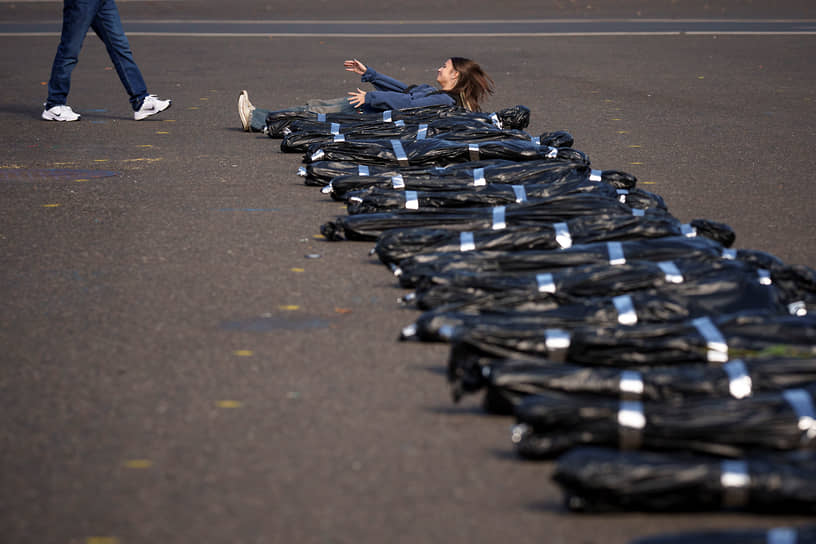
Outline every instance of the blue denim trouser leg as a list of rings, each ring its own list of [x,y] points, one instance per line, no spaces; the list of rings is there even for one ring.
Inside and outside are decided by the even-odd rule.
[[[283,110],[274,110],[274,111],[297,112],[332,113],[354,113],[359,111],[351,105],[346,97],[330,99],[309,99],[305,105],[289,107]],[[266,124],[266,119],[271,110],[256,108],[252,113],[250,119],[250,132],[262,132]]]
[[[105,45],[120,78],[129,96],[134,110],[138,109],[147,94],[146,85],[138,68],[133,59],[114,0],[64,0],[62,34],[54,61],[48,86],[48,97],[45,108],[65,104],[70,88],[71,74],[77,63],[80,51],[89,28],[93,28]]]

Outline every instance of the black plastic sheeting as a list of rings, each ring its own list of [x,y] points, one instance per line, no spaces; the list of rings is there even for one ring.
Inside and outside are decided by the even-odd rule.
[[[400,209],[394,211],[343,216],[321,226],[321,233],[329,240],[374,240],[387,230],[398,228],[439,227],[468,231],[485,230],[501,230],[508,227],[533,226],[568,221],[575,218],[594,214],[611,215],[625,215],[642,214],[644,210],[634,210],[616,198],[584,193],[503,206],[456,208],[431,208],[423,210]]]
[[[344,194],[349,191],[374,187],[391,188],[398,183],[404,183],[407,190],[456,190],[493,183],[520,184],[594,181],[608,183],[620,189],[633,189],[638,179],[630,174],[615,170],[594,170],[584,162],[541,160],[520,162],[504,160],[471,161],[443,166],[414,166],[402,167],[394,165],[362,165],[339,161],[318,161],[299,167],[298,174],[305,178],[304,184],[325,187],[325,191],[338,200],[344,200]]]
[[[731,358],[745,358],[769,356],[816,357],[816,316],[804,316],[753,314],[738,314],[655,324],[638,324],[627,326],[580,326],[567,330],[558,328],[536,329],[471,328],[451,331],[448,340],[455,343],[450,357],[466,356],[471,351],[500,357],[532,356],[590,366],[631,367],[716,362],[725,362]]]
[[[334,113],[322,114],[310,112],[300,112],[284,110],[269,112],[266,121],[266,134],[273,138],[281,138],[290,132],[292,123],[299,120],[340,123],[381,122],[409,121],[420,122],[445,118],[459,118],[465,120],[477,120],[487,123],[491,123],[499,128],[521,130],[528,127],[530,119],[530,111],[526,106],[518,105],[490,113],[472,112],[453,106],[434,106],[385,111],[381,113]]]
[[[735,529],[703,530],[655,535],[641,538],[631,541],[630,544],[816,544],[816,526],[806,526],[798,527],[782,526],[769,529]],[[788,476],[784,481],[790,481],[790,476],[795,474],[797,468],[793,467],[792,471],[786,471]],[[761,511],[766,510],[755,502],[751,506]],[[783,466],[776,464],[773,468],[780,470]],[[776,511],[778,507],[775,502],[771,505]],[[576,506],[580,506],[579,500],[574,500]],[[798,503],[794,511],[800,510]],[[772,496],[777,497],[778,492]],[[804,479],[803,484],[808,483]]]
[[[548,392],[524,398],[515,408],[516,423],[512,431],[512,440],[519,456],[532,459],[549,459],[575,447],[589,445],[635,449],[692,451],[725,457],[740,457],[759,451],[773,451],[816,450],[816,420],[812,419],[813,396],[816,391],[816,383],[804,387],[776,392],[758,393],[748,398],[736,399],[729,397],[689,397],[672,403],[635,400],[609,399],[583,395]]]
[[[735,236],[733,230],[726,225],[704,220],[694,220],[686,224],[667,214],[649,214],[640,216],[595,214],[577,217],[561,223],[546,223],[529,227],[513,227],[501,230],[458,231],[440,228],[390,229],[378,236],[374,250],[384,265],[399,264],[402,260],[421,254],[451,252],[488,251],[555,250],[582,244],[650,238],[681,236],[692,233],[712,239],[727,247],[733,243]]]
[[[785,514],[816,514],[816,451],[803,451],[788,453],[758,453],[736,460],[689,454],[666,454],[657,452],[620,451],[596,447],[581,447],[561,457],[556,465],[552,479],[564,489],[566,506],[572,510],[594,512],[626,510],[645,511],[695,511],[729,509]]]
[[[518,161],[541,160],[552,160],[582,162],[589,164],[589,158],[585,153],[571,148],[556,148],[527,141],[511,140],[488,141],[476,143],[459,142],[436,139],[425,139],[412,141],[390,140],[354,141],[332,142],[310,146],[304,156],[305,163],[327,160],[332,161],[350,161],[362,165],[379,164],[398,166],[442,166],[452,163],[460,163],[479,160],[491,160],[498,159]]]
[[[465,395],[484,391],[483,404],[486,411],[495,414],[512,415],[515,407],[526,397],[549,392],[573,393],[611,398],[625,397],[647,401],[673,402],[694,397],[725,397],[744,398],[758,392],[777,391],[804,386],[816,382],[816,358],[799,358],[735,359],[719,365],[709,364],[696,364],[622,369],[576,365],[537,358],[497,358],[472,355],[450,360],[447,371],[447,376],[453,398],[456,403]]]

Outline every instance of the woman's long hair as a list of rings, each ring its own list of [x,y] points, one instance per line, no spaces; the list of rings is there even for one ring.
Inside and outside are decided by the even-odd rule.
[[[460,57],[451,57],[452,66],[459,74],[456,84],[452,90],[446,92],[456,99],[456,103],[470,111],[481,111],[481,104],[488,94],[493,94],[494,90],[493,86],[494,82],[482,69],[479,64],[469,59]]]

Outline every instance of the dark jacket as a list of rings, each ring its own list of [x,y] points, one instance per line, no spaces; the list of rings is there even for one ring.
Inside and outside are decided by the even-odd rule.
[[[360,79],[364,82],[371,82],[377,90],[367,92],[365,96],[365,110],[383,111],[393,109],[400,109],[438,105],[454,105],[455,101],[450,95],[427,84],[408,86],[397,80],[379,73],[369,67]]]

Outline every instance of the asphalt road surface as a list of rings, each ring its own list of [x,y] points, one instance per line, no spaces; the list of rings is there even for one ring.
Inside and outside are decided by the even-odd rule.
[[[528,542],[617,544],[660,532],[710,528],[765,528],[806,523],[804,518],[731,513],[576,515],[564,509],[560,492],[550,480],[553,464],[522,462],[512,453],[508,419],[483,415],[477,397],[453,405],[444,377],[446,346],[398,343],[398,332],[418,315],[395,304],[402,291],[390,273],[367,254],[372,244],[320,240],[319,226],[346,211],[295,176],[301,157],[280,152],[277,140],[240,131],[235,105],[238,90],[247,89],[256,105],[273,108],[302,103],[308,98],[340,96],[361,84],[341,66],[351,56],[406,82],[433,82],[438,64],[454,54],[474,58],[495,78],[497,90],[486,109],[522,104],[532,109],[531,133],[567,129],[596,168],[624,170],[638,176],[639,186],[663,196],[673,214],[684,220],[703,218],[726,222],[738,233],[736,247],[765,250],[792,264],[816,265],[813,185],[816,106],[816,9],[812,2],[571,1],[414,3],[213,1],[120,2],[123,19],[146,29],[129,40],[152,93],[174,99],[170,111],[137,123],[99,39],[88,37],[73,79],[69,103],[84,116],[79,123],[47,123],[39,118],[59,31],[59,2],[0,2],[0,410],[0,542],[103,544],[165,543]],[[294,27],[293,35],[243,34],[221,21],[348,21],[347,25],[402,20],[423,37],[322,35]],[[509,30],[501,36],[456,36],[459,21],[551,21],[587,21],[580,33],[565,32],[550,22],[535,36]],[[160,32],[177,22],[208,21],[208,35]],[[682,31],[686,19],[706,26],[702,34]],[[20,24],[40,30],[11,35]]]

